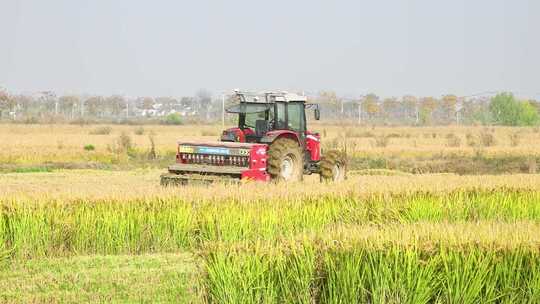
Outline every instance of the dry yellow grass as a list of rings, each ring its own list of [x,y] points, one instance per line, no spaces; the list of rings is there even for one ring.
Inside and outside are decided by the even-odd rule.
[[[147,150],[151,146],[148,136],[151,132],[155,133],[156,150],[160,153],[175,150],[175,143],[180,138],[214,140],[218,138],[218,129],[213,126],[144,126],[144,134],[140,135],[134,134],[139,126],[111,125],[112,133],[104,135],[95,135],[89,134],[99,126],[92,125],[85,126],[71,125],[0,125],[0,141],[2,148],[0,152],[0,163],[33,164],[47,162],[70,162],[101,161],[111,154],[107,148],[123,131],[130,136],[137,147]],[[89,144],[95,145],[95,151],[87,152],[82,148]],[[209,136],[203,136],[202,134],[216,134]]]
[[[47,173],[12,173],[0,175],[0,199],[32,198],[38,200],[56,199],[69,201],[79,199],[114,199],[123,200],[140,198],[171,197],[180,197],[187,200],[224,199],[231,198],[243,201],[252,201],[258,199],[278,199],[288,200],[297,198],[316,197],[324,195],[366,195],[376,193],[404,193],[420,191],[433,192],[447,192],[457,190],[511,188],[540,190],[540,174],[492,175],[462,176],[451,174],[435,174],[392,176],[351,176],[347,181],[340,183],[321,184],[316,175],[306,177],[305,182],[289,184],[259,183],[254,182],[238,185],[214,184],[210,186],[194,185],[189,186],[164,188],[159,185],[159,176],[164,170],[140,170],[126,171],[76,170],[66,170]]]
[[[455,126],[433,127],[364,127],[348,126],[342,127],[321,125],[315,127],[327,135],[326,144],[334,142],[347,145],[347,149],[357,155],[372,155],[410,157],[425,156],[427,157],[457,155],[469,156],[474,155],[481,150],[484,155],[491,156],[510,156],[539,155],[540,141],[540,133],[536,128],[528,127],[463,127]],[[494,142],[492,146],[485,146],[481,140],[482,133],[493,137]],[[377,146],[376,138],[388,137],[386,146]],[[447,137],[453,137],[458,139],[453,142]],[[512,135],[516,142],[511,140]]]
[[[481,150],[484,155],[513,156],[538,155],[540,150],[540,133],[534,128],[492,127],[488,128],[480,127],[366,127],[313,124],[311,128],[320,132],[323,137],[323,144],[327,147],[346,144],[348,152],[358,156],[398,156],[402,158],[423,156],[427,157],[457,155],[471,156]],[[22,125],[2,124],[0,128],[0,163],[21,164],[37,164],[47,162],[111,162],[111,153],[107,149],[122,132],[129,134],[138,149],[148,150],[151,145],[147,134],[154,133],[157,152],[163,154],[173,152],[178,139],[195,140],[216,140],[219,136],[222,127],[218,125],[176,126],[143,126],[144,134],[137,136],[136,131],[140,126],[111,125],[112,133],[105,135],[91,135],[92,131],[99,127],[95,125]],[[481,133],[492,134],[495,141],[494,146],[485,147],[481,145],[471,146],[467,144],[467,134],[471,134],[473,139],[478,142]],[[449,146],[448,134],[453,134],[460,141],[459,146]],[[377,146],[376,138],[389,137],[385,147]],[[95,151],[87,152],[83,148],[87,144],[95,145]],[[516,133],[517,143],[511,139]]]

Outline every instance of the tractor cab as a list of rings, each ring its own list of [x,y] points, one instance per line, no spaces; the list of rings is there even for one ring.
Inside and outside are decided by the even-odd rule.
[[[238,122],[237,127],[226,130],[223,132],[222,141],[259,142],[267,132],[272,130],[274,127],[275,114],[273,105],[269,103],[262,103],[244,102],[232,106],[227,109],[227,113],[238,114]]]
[[[265,137],[268,133],[273,131],[292,132],[302,141],[307,134],[305,109],[313,108],[315,112],[315,119],[319,120],[320,116],[318,105],[314,104],[308,104],[305,96],[286,93],[264,93],[263,98],[259,96],[251,96],[246,93],[236,92],[236,98],[238,103],[231,106],[226,109],[227,113],[238,115],[238,123],[236,127],[225,130],[222,135],[221,140],[230,142],[269,143]]]

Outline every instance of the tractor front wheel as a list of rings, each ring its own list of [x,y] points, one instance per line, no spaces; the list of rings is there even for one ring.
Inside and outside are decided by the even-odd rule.
[[[320,177],[321,181],[330,181],[337,182],[342,181],[346,179],[346,158],[344,154],[339,151],[334,150],[328,152],[321,158],[320,165]]]
[[[290,182],[301,181],[303,177],[303,161],[301,149],[297,142],[291,139],[285,138],[277,138],[270,146],[268,152],[268,171],[273,180]]]

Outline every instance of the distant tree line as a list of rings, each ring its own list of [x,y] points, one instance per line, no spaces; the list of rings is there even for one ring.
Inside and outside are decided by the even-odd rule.
[[[48,91],[31,94],[9,94],[7,90],[0,90],[0,121],[35,123],[75,122],[86,120],[97,122],[115,122],[156,121],[173,122],[196,120],[208,120],[217,119],[218,113],[221,109],[221,103],[216,104],[210,91],[205,89],[198,90],[194,96],[172,97],[167,96],[157,97],[146,96],[142,97],[132,97],[120,95],[103,96],[71,95],[64,95],[58,96],[53,92]]]
[[[394,97],[382,98],[374,94],[368,94],[359,98],[340,98],[333,92],[324,91],[312,98],[311,101],[322,105],[321,109],[324,117],[337,120],[344,120],[355,121],[360,124],[395,125],[473,125],[477,124],[488,125],[529,126],[539,124],[540,102],[533,100],[518,100],[512,93],[502,93],[492,96],[459,97],[451,94],[440,97],[419,97],[408,95],[398,98]]]
[[[320,104],[323,119],[330,121],[347,121],[361,124],[384,125],[471,125],[475,124],[492,125],[527,126],[539,124],[540,103],[534,100],[519,100],[510,93],[502,93],[492,96],[459,97],[451,94],[438,97],[419,97],[408,95],[399,98],[393,97],[382,98],[374,94],[370,94],[357,98],[340,97],[333,91],[322,91],[307,97],[309,101]],[[140,121],[161,122],[175,124],[186,122],[216,122],[222,119],[222,95],[215,96],[209,90],[200,89],[193,96],[173,97],[130,97],[121,95],[101,96],[66,95],[58,96],[53,92],[41,92],[34,94],[11,94],[6,90],[0,90],[0,121],[35,123],[74,122],[88,120],[99,122],[114,122],[118,123]],[[232,96],[227,96],[225,100],[226,106],[236,101]]]

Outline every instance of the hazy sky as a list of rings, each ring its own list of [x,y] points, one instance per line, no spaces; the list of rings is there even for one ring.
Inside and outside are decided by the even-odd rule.
[[[540,100],[540,0],[438,0],[320,1],[313,0],[225,1],[46,0],[0,0],[0,85],[17,92],[52,89],[60,93],[79,93],[145,95],[188,95],[203,87],[216,92],[229,89],[281,89],[315,91],[327,89],[350,95],[374,92],[382,96],[410,94],[421,95],[439,95],[449,93],[464,95],[485,91],[509,90]]]

